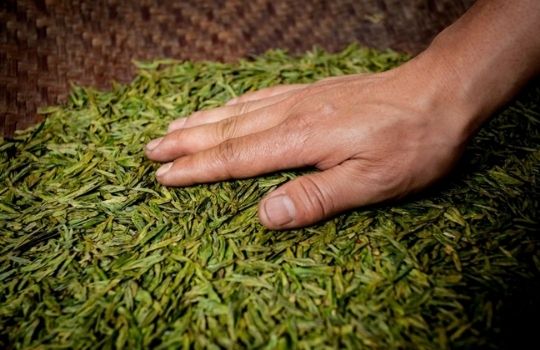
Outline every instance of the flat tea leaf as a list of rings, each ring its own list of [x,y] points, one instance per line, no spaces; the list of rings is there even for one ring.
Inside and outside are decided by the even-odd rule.
[[[163,134],[169,122],[198,110],[216,107],[243,93],[278,84],[311,82],[328,76],[388,70],[408,58],[393,52],[380,52],[353,46],[335,54],[315,50],[301,57],[291,57],[281,51],[271,51],[259,57],[231,64],[166,60],[137,63],[139,73],[130,84],[116,85],[108,92],[75,86],[66,105],[43,108],[44,122],[0,143],[0,347],[5,349],[220,348],[310,349],[314,348],[385,349],[516,348],[533,337],[540,304],[539,180],[540,176],[540,87],[535,82],[500,112],[473,139],[456,171],[435,188],[405,201],[354,210],[306,229],[273,232],[262,227],[257,220],[257,203],[266,193],[303,172],[287,171],[251,179],[180,188],[165,188],[156,182],[154,173],[158,166],[145,158],[143,148],[149,140]]]

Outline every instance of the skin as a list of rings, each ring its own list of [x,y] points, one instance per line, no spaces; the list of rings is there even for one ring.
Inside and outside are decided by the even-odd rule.
[[[383,73],[345,76],[327,79],[311,84],[278,86],[248,93],[230,101],[224,107],[199,112],[172,122],[166,135],[149,143],[144,151],[150,160],[166,163],[155,173],[159,182],[167,186],[182,186],[255,176],[284,169],[312,166],[319,170],[286,183],[265,197],[259,205],[259,217],[262,224],[271,229],[288,229],[309,225],[349,209],[386,200],[399,198],[422,189],[446,175],[459,158],[467,142],[486,119],[513,96],[526,82],[540,71],[540,0],[480,0],[460,19],[437,36],[428,49],[404,65]]]

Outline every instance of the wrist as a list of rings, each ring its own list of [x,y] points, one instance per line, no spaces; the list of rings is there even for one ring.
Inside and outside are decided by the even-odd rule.
[[[401,67],[407,82],[414,82],[414,97],[418,102],[427,118],[431,118],[438,127],[441,135],[446,135],[454,140],[458,144],[465,144],[487,117],[485,104],[474,91],[472,81],[458,72],[447,55],[433,45],[425,51]]]
[[[499,108],[510,100],[529,79],[540,72],[540,42],[538,35],[540,12],[540,3],[534,0],[526,0],[513,2],[485,0],[477,2],[462,18],[439,34],[426,51],[410,62],[412,66],[418,66],[419,73],[431,77],[433,88],[440,94],[435,97],[447,104],[461,116],[455,116],[461,124],[463,136],[468,138]]]

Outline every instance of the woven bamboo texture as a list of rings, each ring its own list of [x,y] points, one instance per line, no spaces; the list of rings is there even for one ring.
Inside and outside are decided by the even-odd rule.
[[[0,0],[0,135],[11,136],[16,129],[22,129],[40,120],[36,112],[37,107],[65,102],[71,83],[107,88],[111,81],[128,82],[134,74],[133,60],[168,58],[199,60],[205,59],[228,61],[259,54],[271,48],[281,48],[298,54],[317,46],[333,52],[353,42],[376,48],[388,48],[415,53],[425,47],[435,34],[462,14],[471,4],[473,0],[332,0],[325,1],[227,0],[152,1],[94,0]]]

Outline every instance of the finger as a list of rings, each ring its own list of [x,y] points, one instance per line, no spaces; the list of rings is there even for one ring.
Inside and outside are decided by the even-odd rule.
[[[231,117],[244,114],[272,105],[285,99],[288,96],[282,95],[284,96],[274,96],[266,99],[237,104],[230,106],[225,106],[207,110],[199,111],[186,118],[180,118],[170,123],[168,129],[168,133],[184,128],[189,128],[206,124],[218,122]]]
[[[240,103],[252,102],[253,101],[260,100],[290,92],[303,88],[309,84],[289,84],[287,85],[279,85],[259,90],[246,93],[238,97],[232,99],[226,103],[226,107]]]
[[[179,129],[167,134],[163,137],[152,141],[148,144],[145,151],[148,158],[155,161],[165,162],[170,161],[182,156],[199,152],[214,147],[227,140],[237,138],[262,131],[273,127],[282,122],[287,117],[282,108],[273,107],[275,108],[264,108],[247,113],[242,115],[229,118],[213,123],[200,125],[195,127]]]
[[[225,104],[227,106],[253,101],[260,100],[275,96],[288,94],[304,88],[311,84],[288,84],[286,85],[279,85],[259,90],[246,93],[238,97],[232,99]],[[356,79],[359,75],[364,75],[364,73],[360,73],[356,74],[340,76],[335,76],[322,79],[313,84],[329,84],[342,82],[348,80]]]
[[[366,76],[370,74],[371,73],[357,73],[353,74],[343,75],[333,76],[327,77],[317,81],[315,84],[341,83],[342,82],[353,80],[357,79],[362,76]]]
[[[216,122],[233,116],[245,113],[277,103],[289,97],[292,93],[308,86],[310,84],[291,84],[289,85],[280,85],[248,93],[229,101],[225,106],[208,110],[195,112],[191,116],[177,119],[169,124],[168,133],[182,128],[192,127],[204,124]],[[345,79],[351,79],[355,76],[344,76],[338,77],[325,78],[315,84],[328,85],[339,82]]]
[[[271,229],[287,229],[306,226],[330,217],[340,212],[383,199],[378,197],[382,192],[377,188],[358,181],[358,175],[354,173],[355,169],[349,164],[356,161],[349,161],[324,171],[310,174],[300,177],[287,183],[271,193],[260,202],[259,209],[259,217],[263,225]]]
[[[159,183],[169,186],[186,186],[194,184],[220,181],[235,178],[246,178],[278,170],[304,166],[312,162],[309,155],[302,155],[303,148],[299,137],[291,137],[281,125],[258,133],[248,135],[240,138],[230,139],[212,148],[176,159],[174,162],[165,164],[157,171],[156,175]]]

